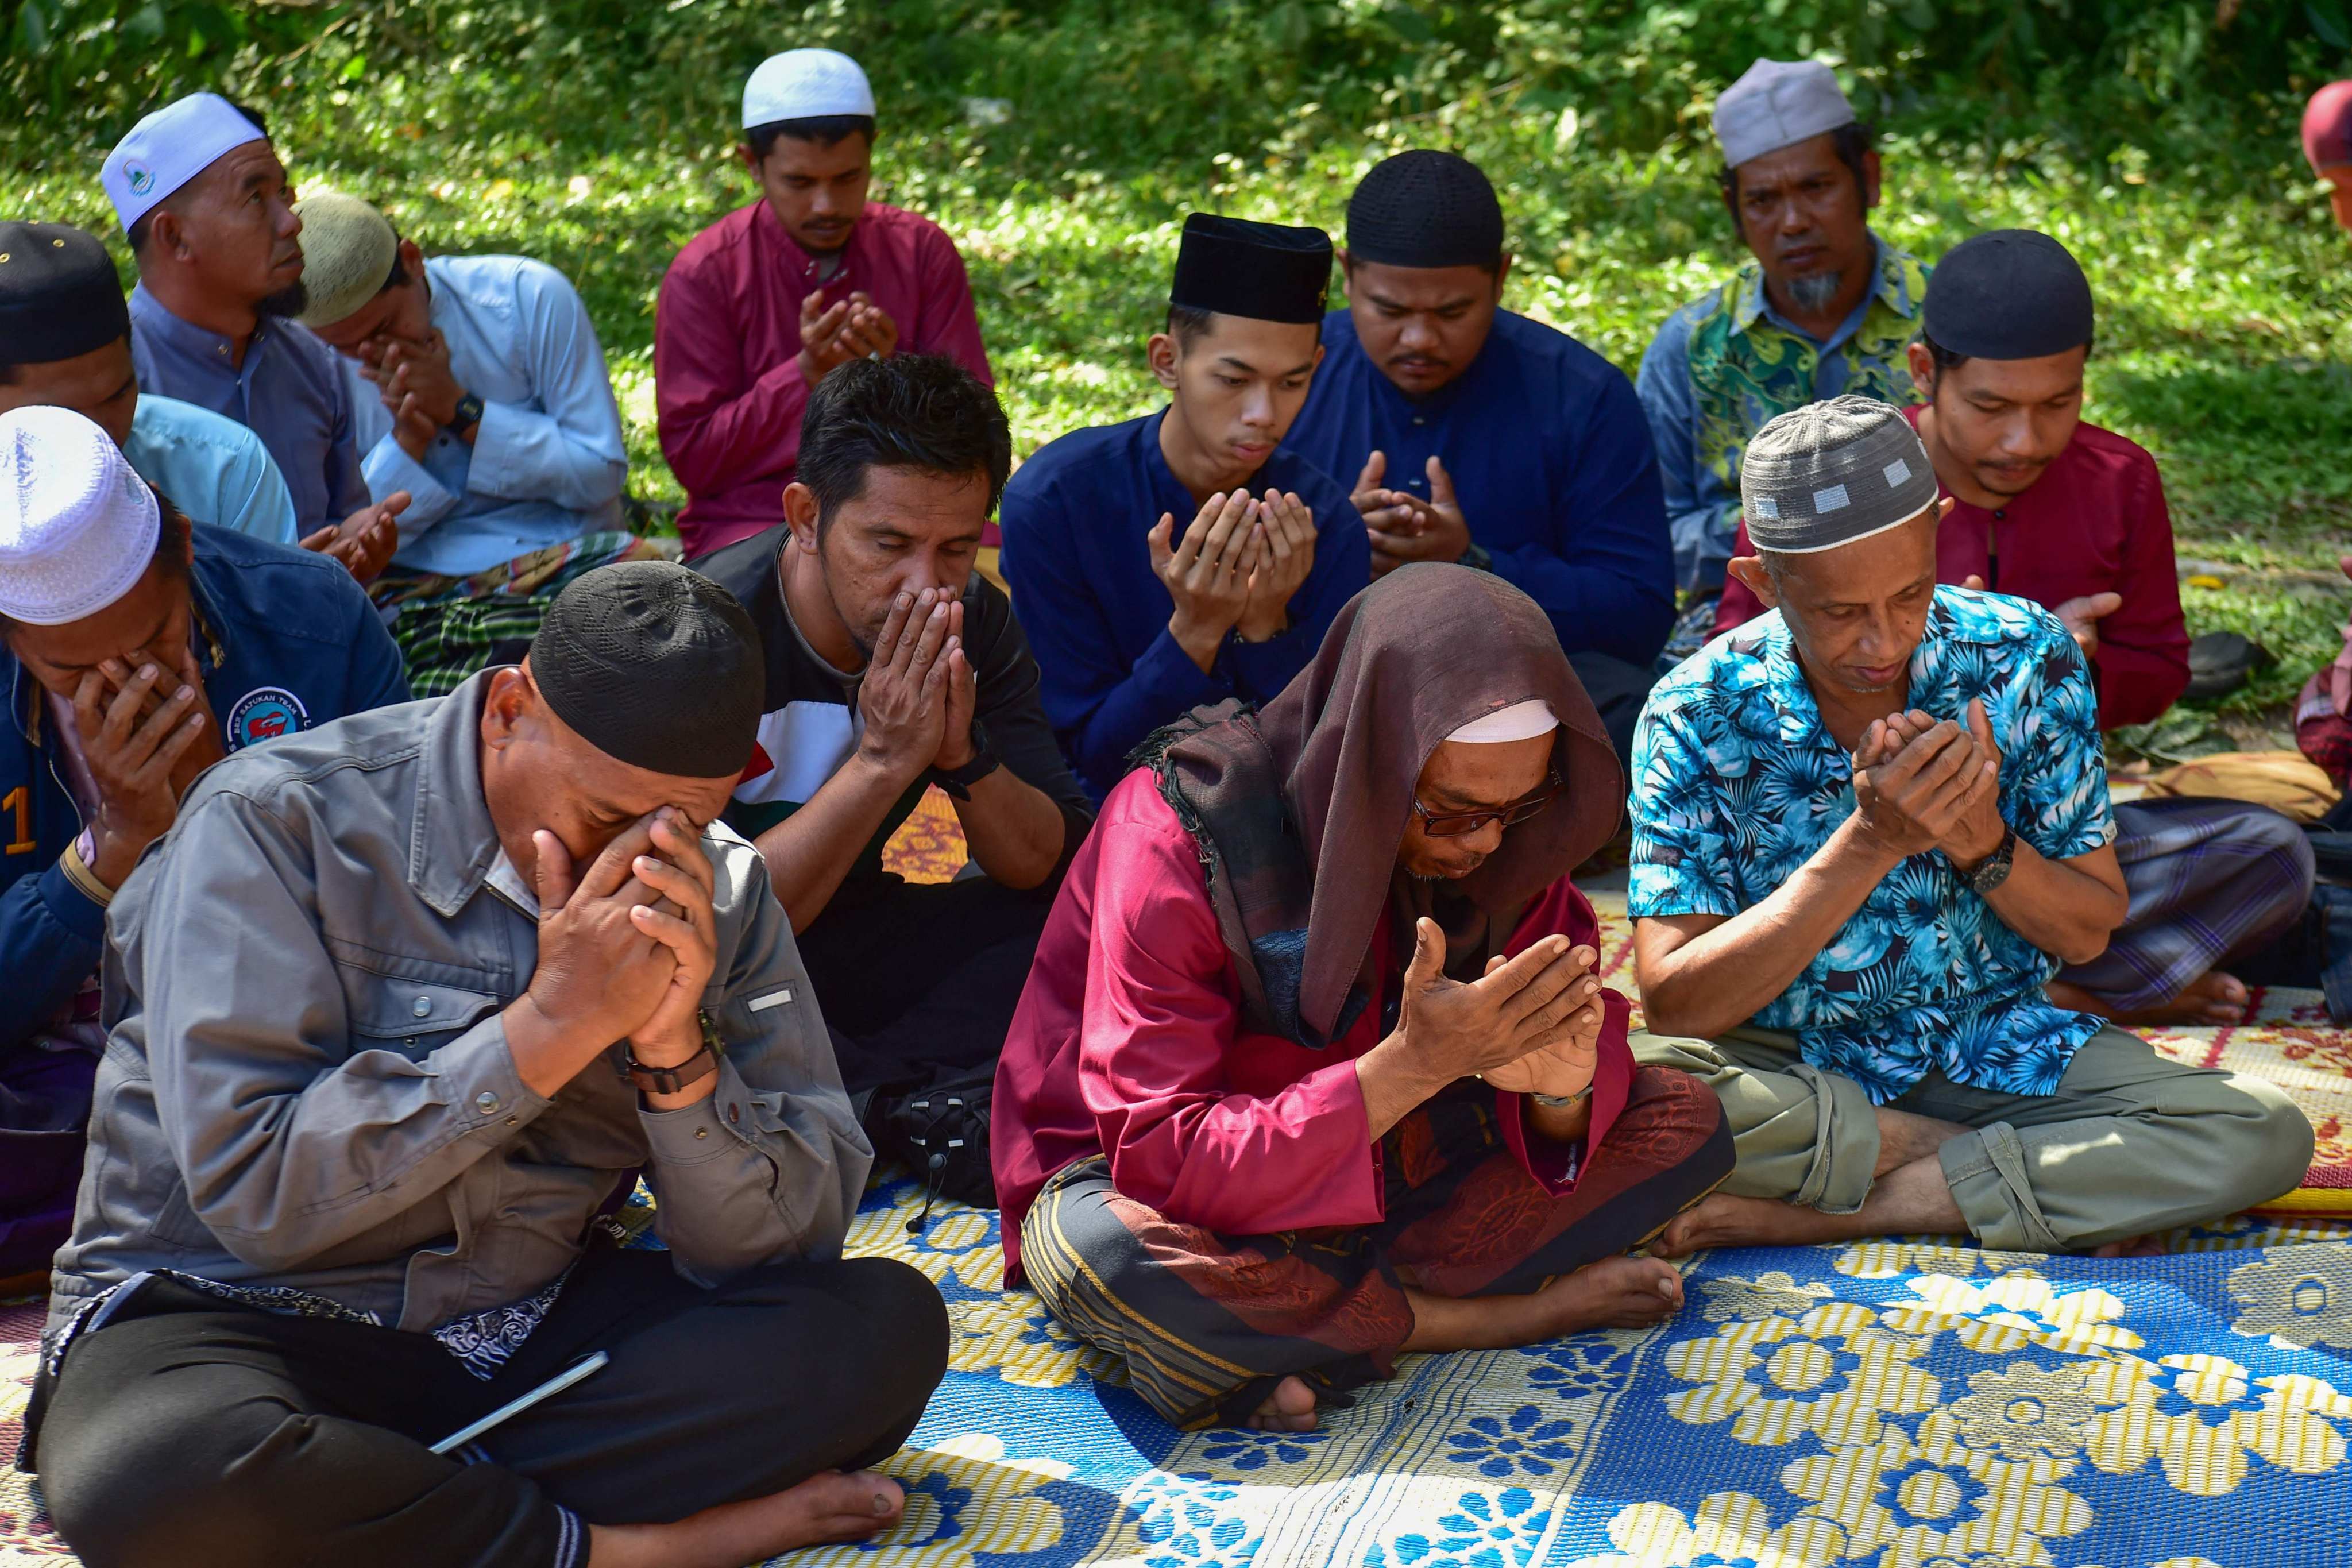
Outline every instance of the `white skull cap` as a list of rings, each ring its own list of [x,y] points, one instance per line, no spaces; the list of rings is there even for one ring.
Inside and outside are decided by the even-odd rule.
[[[101,183],[126,233],[144,215],[205,171],[213,163],[236,146],[267,139],[263,131],[220,95],[202,92],[187,95],[140,120],[107,156],[101,167]]]
[[[790,50],[769,57],[750,76],[743,93],[743,127],[747,130],[778,121],[835,116],[874,116],[877,109],[868,79],[857,63],[848,56],[831,49],[811,47]]]
[[[1540,699],[1530,699],[1491,712],[1453,731],[1444,738],[1450,742],[1473,743],[1500,743],[1522,741],[1546,734],[1559,727],[1559,720],[1548,701]]]
[[[154,493],[102,429],[79,413],[54,406],[30,405],[0,415],[0,616],[32,625],[55,626],[82,619],[118,601],[138,582],[154,555],[160,533],[160,511]]]
[[[1813,60],[1785,62],[1759,58],[1737,81],[1720,94],[1714,108],[1714,127],[1726,163],[1734,168],[1751,160],[1855,122],[1856,117],[1830,68]]]

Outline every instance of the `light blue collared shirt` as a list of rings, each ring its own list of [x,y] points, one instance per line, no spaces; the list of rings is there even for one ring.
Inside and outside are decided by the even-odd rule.
[[[291,545],[299,542],[293,500],[284,479],[257,435],[233,420],[172,397],[142,392],[123,451],[132,468],[194,522],[232,530],[268,542]]]
[[[448,345],[453,374],[463,387],[484,401],[484,414],[471,447],[445,430],[437,434],[420,464],[394,439],[392,416],[354,361],[341,361],[370,491],[378,499],[405,489],[413,500],[401,517],[396,567],[463,577],[593,531],[619,528],[626,460],[620,417],[594,329],[574,289],[560,272],[537,261],[515,256],[428,258],[431,320]]]
[[[353,443],[352,405],[333,353],[306,330],[291,321],[264,317],[238,364],[233,340],[182,321],[141,287],[130,295],[134,367],[142,394],[156,394],[187,402],[242,424],[260,437],[291,497],[298,531],[304,533],[344,520],[368,504],[369,499]]]

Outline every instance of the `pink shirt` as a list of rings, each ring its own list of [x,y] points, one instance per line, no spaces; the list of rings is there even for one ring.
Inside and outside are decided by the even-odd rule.
[[[999,1063],[991,1133],[1009,1279],[1019,1280],[1019,1226],[1047,1178],[1073,1161],[1104,1152],[1117,1190],[1175,1220],[1235,1235],[1375,1224],[1385,1215],[1381,1168],[1353,1064],[1380,1040],[1380,1008],[1372,1007],[1328,1050],[1313,1051],[1275,1036],[1239,1034],[1238,990],[1192,842],[1146,771],[1136,771],[1112,789],[1055,901]],[[1598,1150],[1627,1098],[1633,1069],[1625,999],[1609,991],[1586,1149]],[[1531,905],[1507,946],[1511,953],[1552,932],[1595,943],[1598,924],[1586,900],[1562,877]],[[1504,1139],[1532,1175],[1556,1194],[1574,1189],[1569,1150],[1528,1138],[1518,1095],[1496,1092]],[[1372,938],[1375,953],[1389,952],[1384,921]]]
[[[672,262],[659,292],[654,335],[659,438],[665,457],[689,498],[678,524],[688,556],[697,556],[782,521],[782,495],[796,468],[803,416],[810,390],[799,369],[801,304],[810,290],[822,288],[827,304],[862,289],[897,322],[899,352],[946,354],[992,384],[964,265],[950,238],[932,221],[887,205],[868,203],[833,275],[820,282],[816,260],[792,240],[764,200],[730,214],[693,239]]]

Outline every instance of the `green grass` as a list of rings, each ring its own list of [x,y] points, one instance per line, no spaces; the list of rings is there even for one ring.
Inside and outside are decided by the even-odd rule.
[[[1134,5],[1059,31],[1028,9],[981,17],[956,36],[861,38],[845,6],[824,7],[835,42],[866,56],[887,106],[876,195],[930,213],[962,246],[1020,452],[1078,425],[1123,417],[1153,405],[1141,345],[1157,322],[1178,223],[1194,207],[1339,227],[1347,192],[1369,163],[1404,145],[1451,145],[1481,161],[1503,193],[1519,263],[1507,303],[1580,336],[1631,372],[1663,313],[1715,280],[1736,258],[1696,100],[1659,109],[1682,127],[1654,148],[1601,144],[1572,111],[1477,76],[1450,97],[1363,91],[1348,115],[1317,100],[1312,82],[1276,79],[1231,6],[1205,34],[1188,32],[1178,7]],[[2187,591],[2191,632],[2228,627],[2258,637],[2281,662],[2225,710],[2273,715],[2305,673],[2331,656],[2352,596],[2335,559],[2352,541],[2352,298],[2345,243],[2287,135],[2208,157],[2171,120],[2134,130],[1954,139],[1945,120],[1890,118],[1882,233],[1928,258],[1979,228],[2024,224],[2059,234],[2085,263],[2102,308],[2088,414],[2151,447],[2164,466],[2182,557],[2214,564],[2223,586]],[[430,251],[525,251],[562,267],[581,287],[604,341],[629,427],[633,488],[648,498],[677,495],[654,441],[649,338],[661,271],[684,240],[751,194],[733,155],[730,105],[745,65],[786,40],[748,34],[691,40],[654,34],[644,60],[607,59],[541,38],[523,50],[432,50],[386,67],[330,40],[262,85],[279,146],[304,188],[340,188],[377,201]],[[75,221],[112,236],[95,171],[115,124],[46,121],[37,114],[0,133],[12,213]],[[1010,120],[983,128],[967,112],[968,94],[1008,99]]]

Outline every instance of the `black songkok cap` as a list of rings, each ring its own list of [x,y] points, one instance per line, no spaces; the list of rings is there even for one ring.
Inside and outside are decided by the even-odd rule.
[[[1412,150],[1391,156],[1370,169],[1351,196],[1347,212],[1347,237],[1351,260],[1411,268],[1499,267],[1504,250],[1504,225],[1499,201],[1489,180],[1476,165],[1456,154],[1434,150]]]
[[[1924,304],[1923,331],[1935,344],[1956,354],[1996,360],[2021,360],[2058,354],[2091,342],[2095,329],[2093,297],[2085,276],[2071,253],[2054,238],[2032,230],[2007,228],[1973,237],[1950,249],[1931,271]]]
[[[751,761],[765,699],[764,660],[758,631],[747,613],[726,588],[684,567],[659,560],[610,564],[585,573],[562,590],[549,608],[530,649],[530,663],[537,686],[555,714],[598,750],[621,762],[676,778],[738,777]]]
[[[47,363],[76,357],[127,338],[131,328],[124,294],[113,265],[102,243],[81,229],[70,226],[12,221],[0,222],[0,363]]]
[[[1327,308],[1332,251],[1329,237],[1320,228],[1280,226],[1195,212],[1186,218],[1171,291],[1170,305],[1268,321],[1306,324],[1320,322]]]

